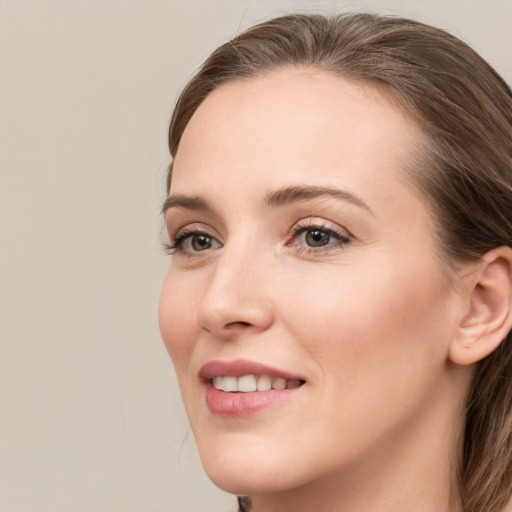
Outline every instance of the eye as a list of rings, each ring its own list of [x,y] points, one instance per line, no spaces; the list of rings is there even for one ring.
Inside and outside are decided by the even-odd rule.
[[[222,247],[222,244],[218,242],[215,238],[206,232],[184,228],[178,232],[167,246],[167,250],[170,254],[181,253],[192,255],[201,252]]]
[[[206,234],[193,234],[195,235],[190,235],[183,239],[181,242],[182,249],[188,252],[198,252],[206,250],[211,248],[215,243],[213,238]]]
[[[291,233],[291,240],[286,244],[289,246],[294,246],[301,250],[312,252],[317,252],[340,248],[348,243],[350,239],[346,233],[337,228],[328,227],[321,225],[306,225],[302,224],[295,227]]]
[[[300,239],[304,241],[307,246],[311,247],[319,247],[327,245],[332,242],[333,235],[326,231],[319,229],[310,229],[304,230],[301,234]]]

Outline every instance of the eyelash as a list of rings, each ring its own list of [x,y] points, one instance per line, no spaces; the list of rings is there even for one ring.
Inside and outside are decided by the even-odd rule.
[[[188,226],[178,230],[176,234],[171,239],[169,243],[164,243],[164,249],[168,255],[172,255],[179,252],[184,255],[190,256],[196,253],[190,253],[184,250],[182,246],[183,242],[190,237],[195,236],[199,236],[203,235],[213,240],[216,238],[206,231],[196,228],[192,226]]]
[[[321,252],[325,252],[341,248],[350,242],[350,238],[346,232],[327,226],[320,222],[309,221],[307,222],[300,223],[292,228],[289,235],[291,241],[286,243],[287,246],[295,247],[299,251],[304,253],[313,254]],[[330,236],[335,241],[322,246],[313,247],[305,245],[298,245],[294,243],[301,234],[314,231],[318,231]]]
[[[286,242],[286,247],[295,247],[298,251],[311,254],[328,251],[334,249],[341,248],[350,242],[350,238],[346,233],[319,223],[307,222],[294,226],[288,236],[291,240]],[[203,251],[187,251],[183,249],[182,244],[190,237],[203,235],[213,240],[222,247],[222,244],[216,241],[215,237],[206,231],[191,226],[180,229],[169,242],[164,244],[164,248],[167,254],[172,255],[178,253],[190,257],[198,254]],[[335,241],[322,246],[313,247],[294,243],[301,234],[313,231],[319,231],[335,239]]]

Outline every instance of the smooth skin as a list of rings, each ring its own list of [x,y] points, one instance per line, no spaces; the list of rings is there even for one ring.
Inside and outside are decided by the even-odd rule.
[[[237,81],[219,87],[204,100],[186,127],[174,164],[170,195],[181,199],[166,211],[166,222],[173,250],[160,301],[160,330],[176,369],[187,411],[206,473],[220,487],[229,492],[252,496],[255,512],[340,512],[461,511],[460,498],[454,488],[464,400],[471,379],[474,362],[494,350],[510,327],[510,254],[506,248],[497,249],[475,264],[455,268],[442,262],[436,246],[434,220],[429,206],[406,177],[415,144],[422,136],[421,131],[389,98],[371,86],[352,83],[326,73],[290,68],[251,80]],[[286,402],[240,418],[221,418],[208,411],[198,368],[210,360],[246,359],[302,375],[307,382]]]

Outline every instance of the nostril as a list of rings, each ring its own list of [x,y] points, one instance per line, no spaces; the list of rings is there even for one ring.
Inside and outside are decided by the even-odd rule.
[[[248,322],[240,321],[236,321],[238,322],[231,322],[225,325],[226,328],[247,327],[249,327],[251,324]]]

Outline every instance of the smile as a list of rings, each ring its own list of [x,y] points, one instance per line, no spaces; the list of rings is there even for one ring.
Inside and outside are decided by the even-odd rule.
[[[250,416],[266,409],[283,405],[301,392],[306,382],[302,375],[292,373],[253,361],[239,359],[232,361],[217,360],[208,362],[199,369],[198,376],[203,386],[206,405],[212,414],[225,418],[238,418]]]
[[[292,389],[300,387],[305,382],[298,379],[294,379],[288,380],[281,377],[273,378],[268,375],[244,375],[239,377],[231,376],[217,376],[213,377],[212,382],[214,388],[221,391],[234,393],[238,392],[241,393],[260,392],[272,390],[277,390]]]

